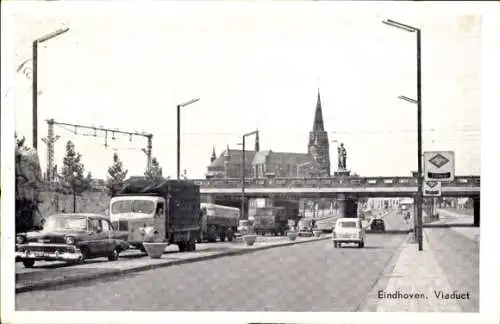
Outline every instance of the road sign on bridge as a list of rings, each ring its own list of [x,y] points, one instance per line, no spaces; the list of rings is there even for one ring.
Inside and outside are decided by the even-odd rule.
[[[441,196],[441,182],[433,181],[425,181],[424,184],[423,190],[424,196],[437,197]]]

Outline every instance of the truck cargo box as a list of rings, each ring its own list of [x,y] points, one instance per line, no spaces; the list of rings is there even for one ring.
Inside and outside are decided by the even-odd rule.
[[[169,227],[174,229],[188,227],[199,226],[200,218],[200,190],[198,185],[191,181],[181,180],[163,180],[152,182],[146,179],[137,179],[139,180],[125,181],[123,188],[114,196],[141,196],[154,195],[164,197],[168,202],[167,210],[168,216],[168,223]]]

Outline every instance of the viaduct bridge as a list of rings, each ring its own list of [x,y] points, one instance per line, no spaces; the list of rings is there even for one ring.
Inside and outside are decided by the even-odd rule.
[[[299,199],[316,198],[333,198],[337,200],[341,215],[347,216],[357,209],[357,199],[367,197],[414,197],[417,192],[417,178],[413,177],[341,177],[319,178],[253,178],[245,179],[245,210],[248,210],[248,200],[252,198],[270,198],[278,206],[288,202],[297,205],[291,209],[298,209],[298,203]],[[213,178],[211,179],[198,179],[192,180],[199,185],[203,201],[241,207],[242,179],[228,178]],[[474,202],[474,225],[479,227],[480,213],[480,176],[455,176],[454,182],[442,182],[441,197],[471,197]]]

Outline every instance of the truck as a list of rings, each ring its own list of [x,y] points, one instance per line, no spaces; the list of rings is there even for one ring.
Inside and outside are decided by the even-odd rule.
[[[256,234],[261,235],[265,235],[268,233],[275,235],[285,235],[286,230],[288,229],[288,219],[285,211],[285,207],[282,206],[278,207],[274,206],[270,199],[264,198],[254,198],[249,201],[249,210],[248,212],[249,220],[252,220],[254,228]]]
[[[201,228],[200,195],[200,187],[190,180],[171,180],[163,179],[159,180],[139,179],[134,179],[125,182],[122,188],[111,198],[108,211],[110,219],[115,229],[126,233],[126,241],[133,247],[145,251],[143,244],[145,238],[153,234],[170,245],[175,243],[181,252],[196,251],[196,241],[199,237]]]
[[[206,241],[211,242],[216,242],[217,238],[218,237],[222,243],[226,239],[231,242],[232,241],[237,230],[240,214],[240,209],[211,203],[201,203],[200,207],[202,214],[200,235],[198,239],[199,243]]]
[[[41,169],[37,152],[33,149],[28,148],[23,145],[24,140],[18,140],[15,150],[15,230],[17,234],[41,229],[43,226],[43,218],[39,209],[40,199],[40,193],[43,185]]]

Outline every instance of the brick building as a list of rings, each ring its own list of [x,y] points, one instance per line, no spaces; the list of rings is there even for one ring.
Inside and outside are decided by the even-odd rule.
[[[330,177],[330,164],[328,135],[324,127],[320,94],[318,89],[318,94],[312,131],[309,134],[309,140],[307,153],[277,152],[270,150],[260,150],[259,134],[255,135],[255,141],[254,150],[245,150],[245,177],[261,178],[272,175],[278,177],[313,177],[317,176],[326,177]],[[241,171],[243,160],[243,154],[242,150],[232,149],[226,146],[226,150],[217,156],[214,147],[206,175],[207,178],[241,178]]]

